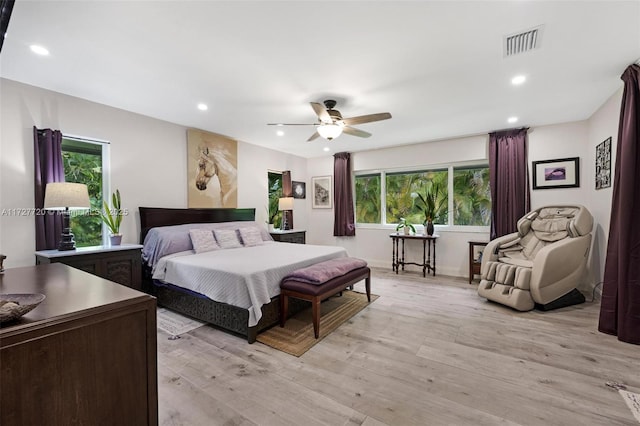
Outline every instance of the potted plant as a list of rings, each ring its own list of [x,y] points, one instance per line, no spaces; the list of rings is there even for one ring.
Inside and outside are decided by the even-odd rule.
[[[112,194],[112,207],[110,208],[106,200],[103,202],[104,210],[100,212],[100,216],[109,229],[110,233],[110,239],[111,245],[120,245],[122,237],[120,233],[120,227],[122,220],[123,213],[121,207],[121,199],[119,191],[119,190]]]
[[[440,193],[440,189],[439,185],[435,184],[426,189],[424,196],[421,193],[417,193],[417,196],[423,205],[416,205],[420,210],[424,212],[425,220],[423,224],[427,235],[433,235],[434,229],[433,221],[438,217],[443,206],[445,199],[438,200]]]
[[[416,232],[414,225],[408,222],[405,218],[401,218],[399,223],[396,228],[396,231],[400,231],[402,228],[405,235],[409,235],[410,231],[413,231],[414,235]]]

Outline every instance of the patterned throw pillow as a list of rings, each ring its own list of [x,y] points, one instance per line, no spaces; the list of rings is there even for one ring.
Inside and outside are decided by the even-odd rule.
[[[223,249],[234,248],[238,248],[242,247],[242,245],[238,238],[237,233],[235,229],[216,229],[214,231],[215,237],[219,246]]]
[[[263,241],[261,232],[258,228],[254,227],[242,227],[238,229],[242,240],[243,245],[247,247],[252,246],[262,245]]]
[[[193,247],[196,253],[200,253],[220,249],[214,238],[212,231],[207,229],[190,229],[189,233]]]

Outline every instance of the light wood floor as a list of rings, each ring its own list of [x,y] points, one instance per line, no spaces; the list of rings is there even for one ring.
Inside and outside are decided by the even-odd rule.
[[[548,312],[519,313],[480,298],[476,293],[476,285],[468,285],[464,279],[446,277],[424,278],[413,271],[398,275],[379,269],[373,273],[372,291],[381,297],[298,359],[258,343],[250,345],[243,339],[207,326],[193,331],[176,340],[168,340],[163,331],[158,333],[159,415],[161,425],[468,425],[639,425],[617,392],[604,384],[609,381],[627,384],[628,391],[640,393],[640,346],[619,342],[615,337],[597,332],[599,304],[590,303]],[[363,291],[364,285],[359,283],[355,290]]]

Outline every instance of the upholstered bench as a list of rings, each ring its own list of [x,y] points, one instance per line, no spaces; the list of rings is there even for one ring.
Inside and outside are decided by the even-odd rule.
[[[300,269],[285,277],[280,284],[281,291],[280,296],[280,326],[284,327],[288,314],[288,297],[306,300],[312,302],[312,313],[315,339],[319,338],[320,302],[325,299],[342,291],[356,283],[364,279],[368,301],[371,302],[370,291],[370,269],[363,260],[351,258],[340,258],[318,263],[307,268]]]

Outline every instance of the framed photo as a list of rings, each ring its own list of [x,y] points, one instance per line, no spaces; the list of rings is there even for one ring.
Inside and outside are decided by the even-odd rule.
[[[313,193],[312,196],[312,208],[324,208],[331,209],[332,207],[333,190],[332,181],[332,176],[319,176],[311,178],[311,184]]]
[[[543,189],[564,188],[579,187],[579,157],[539,161],[532,162],[533,168],[533,189]]]
[[[294,181],[292,181],[292,186],[293,198],[296,199],[305,199],[306,197],[306,183],[302,182]]]
[[[610,137],[596,146],[596,151],[595,164],[596,168],[595,181],[595,189],[603,189],[611,186],[611,144],[612,138]]]

